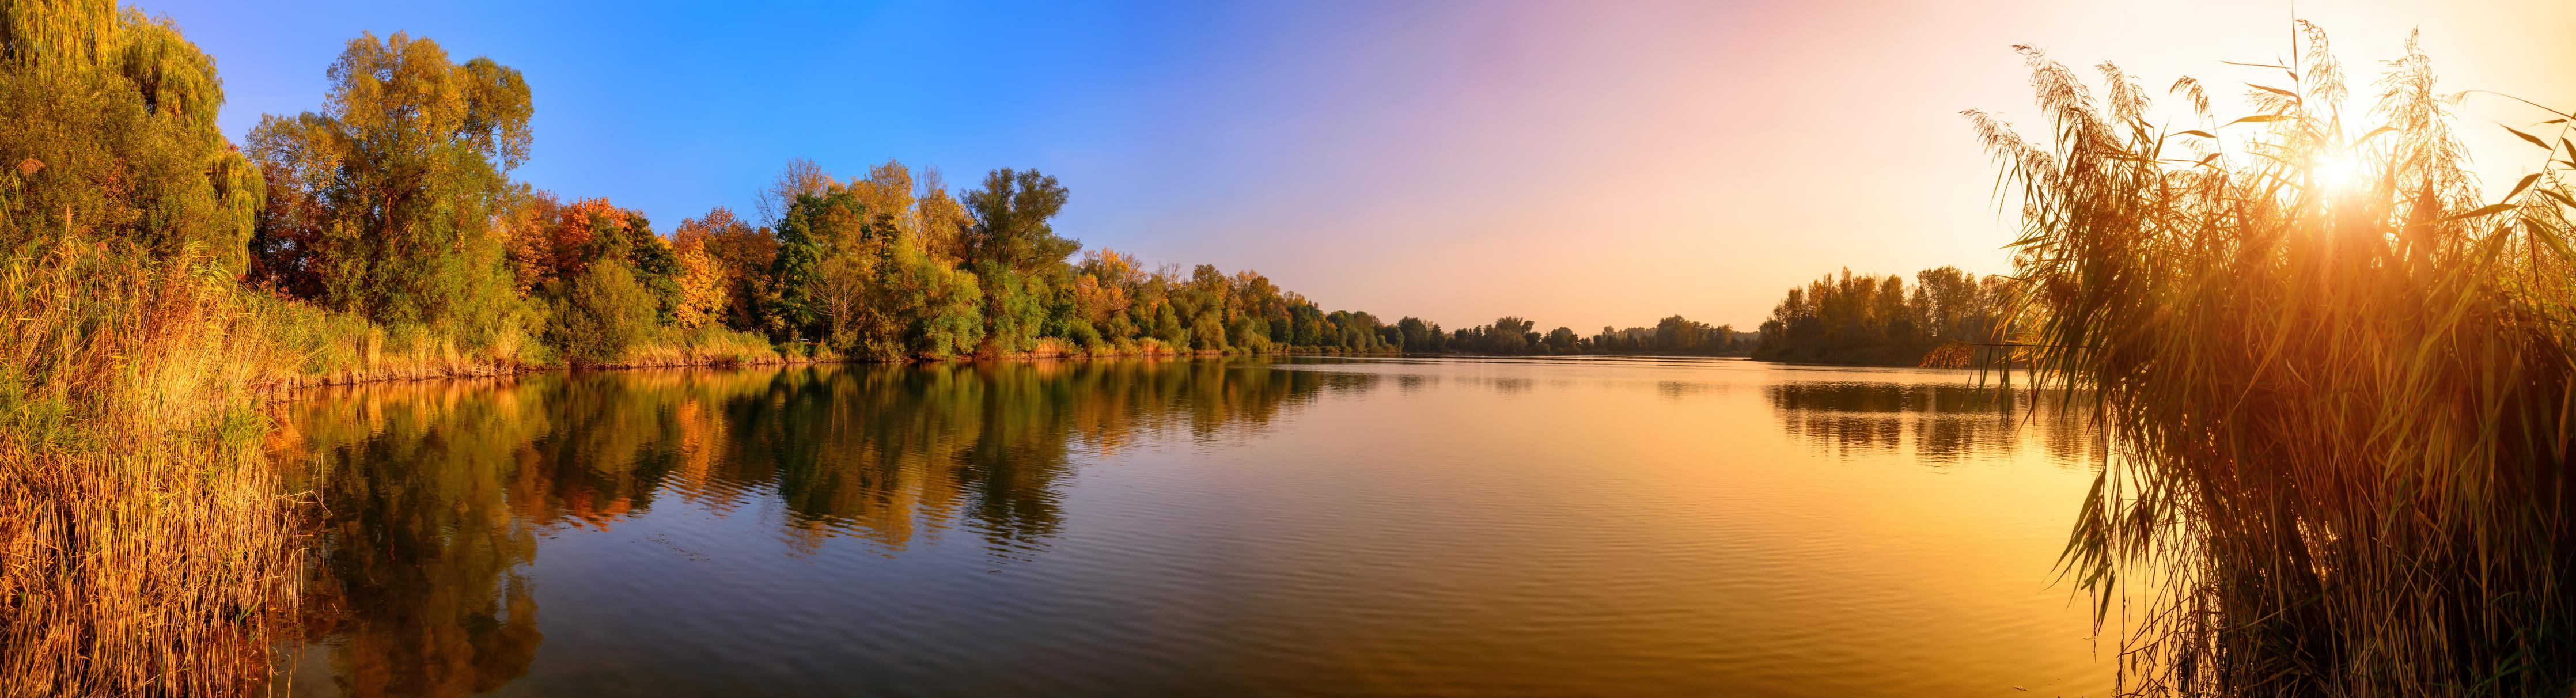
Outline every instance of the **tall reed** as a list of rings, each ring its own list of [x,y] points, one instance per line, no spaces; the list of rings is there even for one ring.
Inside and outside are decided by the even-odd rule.
[[[235,283],[185,255],[167,259],[74,237],[0,259],[0,687],[9,695],[223,694],[266,670],[270,643],[263,625],[292,602],[292,502],[280,496],[259,444],[268,422],[254,406],[254,379],[270,362],[259,321],[238,307]]]
[[[2210,116],[2205,84],[2186,78],[2172,84],[2190,128],[2160,128],[2141,82],[2106,62],[2099,94],[2072,70],[2022,46],[2052,138],[2028,141],[1991,113],[1966,111],[2024,215],[2016,251],[2019,337],[2040,380],[2029,390],[2096,391],[2091,415],[2113,446],[2070,539],[2061,568],[2097,601],[2100,623],[2120,630],[2123,692],[2142,694],[2319,695],[2566,694],[2576,674],[2571,488],[2571,329],[2568,171],[2576,157],[2563,114],[2540,116],[2545,133],[2517,129],[2536,149],[2503,154],[2537,168],[2497,204],[2485,205],[2450,115],[2462,96],[2437,93],[2431,64],[2412,41],[2378,81],[2375,106],[2348,112],[2346,86],[2321,29],[2299,22],[2291,64],[2253,68],[2275,77],[2248,91],[2255,114],[2224,122]]]

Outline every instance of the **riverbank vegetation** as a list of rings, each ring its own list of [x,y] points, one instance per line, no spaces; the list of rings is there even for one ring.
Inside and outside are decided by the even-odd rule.
[[[742,226],[720,210],[663,237],[639,214],[593,198],[568,204],[507,176],[532,149],[533,98],[518,72],[486,58],[455,61],[428,38],[360,36],[328,70],[331,88],[319,112],[265,118],[238,147],[216,125],[225,95],[213,61],[169,23],[108,1],[0,3],[0,196],[0,670],[10,694],[230,694],[269,669],[275,627],[295,604],[303,504],[269,470],[263,395],[281,387],[400,378],[488,375],[567,365],[662,365],[874,358],[1386,348],[1371,315],[1323,310],[1252,272],[1149,270],[1106,250],[1070,265],[1074,244],[1047,229],[1065,190],[1038,173],[1001,171],[953,198],[935,183],[902,186],[898,164],[845,184],[818,173],[799,181],[773,228]],[[912,204],[879,202],[900,190]]]
[[[282,357],[269,319],[232,278],[259,198],[257,175],[214,127],[221,92],[208,60],[168,25],[110,5],[0,4],[0,185],[0,682],[13,694],[223,693],[267,668],[269,614],[290,605],[291,505],[264,464],[253,388]]]
[[[2213,116],[2205,92],[2224,83],[2174,82],[2173,131],[2140,80],[2104,63],[2098,91],[2073,70],[2025,47],[2048,139],[2028,140],[1989,112],[1967,112],[2025,214],[2010,302],[2030,314],[2012,338],[2030,347],[2044,390],[2092,389],[2112,450],[2063,558],[2066,574],[2096,596],[2107,636],[2120,637],[2127,692],[2181,695],[2564,695],[2576,681],[2576,519],[2571,519],[2571,404],[2576,404],[2569,235],[2576,153],[2566,114],[2490,94],[2464,93],[2467,101],[2525,115],[2503,125],[2531,148],[2483,155],[2532,166],[2497,199],[2484,199],[2455,128],[2463,96],[2438,90],[2431,60],[2412,43],[2367,87],[2368,103],[2357,107],[2322,29],[2300,22],[2294,62],[2252,68],[2251,115]]]
[[[970,188],[951,191],[938,170],[888,161],[845,178],[798,159],[767,187],[757,223],[720,207],[661,231],[642,212],[599,198],[563,197],[510,177],[533,151],[535,96],[519,71],[486,57],[454,58],[430,38],[358,36],[326,70],[329,88],[314,112],[267,116],[237,144],[216,125],[225,94],[214,63],[171,23],[104,0],[0,3],[0,199],[0,446],[0,685],[35,694],[226,693],[267,669],[272,627],[294,605],[301,505],[269,472],[263,395],[281,388],[395,379],[499,375],[546,368],[1128,355],[1437,350],[1455,344],[1501,353],[1586,351],[1570,334],[1443,332],[1434,323],[1325,308],[1253,271],[1155,266],[1057,234],[1050,223],[1071,198],[1067,186],[1038,171],[995,169]],[[1624,347],[1695,353],[1700,336],[1734,337],[1685,321],[1671,334],[1627,332]]]
[[[1980,278],[1951,266],[1920,271],[1910,291],[1902,276],[1857,275],[1846,269],[1837,276],[1829,274],[1805,286],[1791,288],[1761,326],[1759,346],[1750,355],[1758,360],[1791,362],[1912,366],[1965,367],[1991,352],[2004,325],[2004,278]]]

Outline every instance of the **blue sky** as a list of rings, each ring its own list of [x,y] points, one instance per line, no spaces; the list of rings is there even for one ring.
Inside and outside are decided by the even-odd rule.
[[[1035,168],[1059,177],[1074,192],[1058,231],[1148,260],[1257,269],[1332,308],[1424,317],[1454,327],[1511,314],[1583,330],[1645,324],[1670,313],[1750,329],[1788,287],[1836,269],[1904,274],[1939,265],[2006,272],[2011,225],[1989,201],[1992,171],[1955,112],[1971,107],[2027,113],[2026,71],[2010,45],[2035,42],[2076,66],[2112,59],[2159,86],[2184,73],[2220,81],[2252,79],[2218,63],[2277,58],[2289,5],[2196,0],[2143,4],[2000,0],[1944,2],[1431,2],[748,4],[465,2],[259,4],[141,0],[216,58],[230,98],[222,121],[238,139],[263,115],[319,108],[329,63],[361,31],[433,37],[458,59],[484,55],[524,72],[536,99],[534,156],[514,176],[570,199],[598,196],[648,213],[661,231],[719,204],[750,215],[756,190],[794,156],[847,176],[890,158],[942,169],[951,188],[973,187],[991,167]],[[2576,2],[2497,0],[2425,8],[2397,0],[2314,0],[2299,10],[2332,30],[2363,94],[2374,61],[2396,55],[2406,30],[2419,25],[2448,85],[2557,96],[2576,83]],[[2466,123],[2521,118],[2473,104]],[[2473,148],[2504,135],[2470,129]]]

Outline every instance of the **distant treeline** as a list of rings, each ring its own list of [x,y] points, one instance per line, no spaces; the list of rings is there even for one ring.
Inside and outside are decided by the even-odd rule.
[[[1597,334],[1582,337],[1569,327],[1559,327],[1544,333],[1535,331],[1535,322],[1515,316],[1501,317],[1492,324],[1466,328],[1444,333],[1436,323],[1427,323],[1412,317],[1403,318],[1393,327],[1398,344],[1410,352],[1499,354],[1504,355],[1535,354],[1552,355],[1657,354],[1714,356],[1744,354],[1754,348],[1755,333],[1737,332],[1729,325],[1712,326],[1676,315],[1664,318],[1654,327],[1617,328],[1606,326]]]
[[[844,179],[807,160],[794,160],[763,189],[757,222],[718,206],[660,235],[641,212],[597,198],[570,201],[508,178],[530,149],[531,93],[517,71],[482,57],[456,64],[433,40],[397,35],[355,39],[330,71],[334,83],[322,112],[263,119],[235,171],[252,171],[265,192],[244,245],[224,238],[241,227],[211,227],[198,232],[206,248],[247,250],[224,254],[253,286],[392,328],[420,328],[463,347],[509,346],[517,363],[619,364],[673,342],[765,346],[790,357],[904,360],[979,357],[1284,351],[1718,354],[1751,350],[1742,334],[1673,316],[1652,328],[1612,329],[1585,338],[1564,327],[1542,335],[1518,318],[1451,333],[1414,317],[1390,324],[1365,311],[1329,310],[1251,270],[1226,273],[1211,265],[1146,267],[1134,257],[1058,235],[1050,224],[1071,198],[1067,186],[1037,171],[994,169],[974,188],[951,192],[936,168],[914,169],[893,159]]]
[[[1760,329],[1760,345],[1751,352],[1754,359],[1772,361],[1888,365],[1966,365],[1977,347],[1992,344],[2003,324],[2005,281],[1999,277],[1980,277],[1948,266],[1920,271],[1911,290],[1900,276],[1855,275],[1848,269],[1789,290]]]

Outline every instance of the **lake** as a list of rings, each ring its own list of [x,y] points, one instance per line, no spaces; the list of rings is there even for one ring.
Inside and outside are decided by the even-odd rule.
[[[294,488],[319,503],[300,623],[283,669],[290,695],[2105,695],[2117,643],[2093,640],[2087,599],[2055,581],[2052,565],[2095,473],[2100,445],[2072,417],[1972,386],[1972,372],[1787,366],[1721,359],[1551,360],[1255,358],[542,373],[511,379],[394,384],[310,391],[283,405],[272,445]]]

